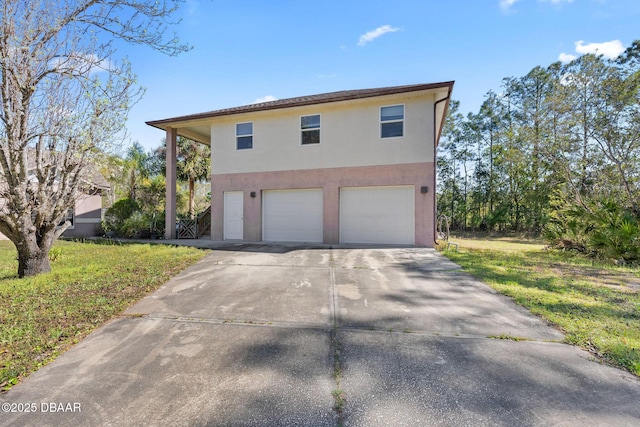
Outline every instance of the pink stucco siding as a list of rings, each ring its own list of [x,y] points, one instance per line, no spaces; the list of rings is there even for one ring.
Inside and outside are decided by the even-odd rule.
[[[339,229],[340,187],[351,187],[413,185],[415,189],[415,245],[423,247],[433,247],[435,236],[434,206],[435,200],[435,179],[433,162],[392,165],[296,170],[212,175],[212,239],[217,240],[223,239],[224,191],[244,191],[244,241],[262,241],[262,190],[269,190],[315,188],[323,188],[323,243],[334,244],[340,241]],[[429,187],[427,193],[420,192],[423,186]],[[251,197],[251,192],[255,192],[255,197]]]
[[[74,224],[72,228],[68,228],[63,234],[64,237],[92,237],[97,235],[101,220],[102,198],[101,194],[99,192],[92,194],[84,194],[76,201],[74,211]]]

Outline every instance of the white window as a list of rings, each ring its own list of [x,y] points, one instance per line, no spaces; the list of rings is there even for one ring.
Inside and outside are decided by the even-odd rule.
[[[301,116],[301,145],[320,144],[320,115],[311,115],[307,116]]]
[[[381,138],[403,137],[404,125],[404,105],[394,105],[392,106],[385,106],[380,108]]]
[[[236,146],[237,150],[252,149],[253,147],[253,122],[247,122],[245,123],[240,123],[236,124]]]

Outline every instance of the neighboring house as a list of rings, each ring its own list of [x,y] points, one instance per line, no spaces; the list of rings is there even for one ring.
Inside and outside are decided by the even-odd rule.
[[[71,225],[63,232],[62,237],[75,238],[92,237],[99,236],[102,216],[102,192],[110,189],[110,186],[104,177],[97,171],[89,167],[82,182],[81,193],[76,200],[74,208],[68,210],[67,214],[64,221],[69,221]],[[7,238],[0,232],[0,241]]]
[[[448,108],[453,82],[345,91],[286,99],[149,122],[147,124],[165,130],[167,135],[167,238],[175,238],[175,166],[175,139],[179,134],[212,146],[211,238],[215,240],[316,242],[334,243],[393,244],[433,247],[435,239],[436,149]]]
[[[70,221],[71,225],[63,232],[62,237],[78,238],[99,236],[101,233],[102,207],[102,192],[111,189],[105,178],[98,172],[90,172],[84,182],[82,193],[76,201],[73,209],[69,209],[65,220]]]

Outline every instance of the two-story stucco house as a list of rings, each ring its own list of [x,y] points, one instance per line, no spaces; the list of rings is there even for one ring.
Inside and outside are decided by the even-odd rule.
[[[345,91],[286,99],[149,122],[147,124],[165,130],[167,135],[167,238],[175,238],[175,141],[178,134],[212,146],[211,238],[217,240],[391,244],[433,247],[435,236],[435,154],[454,82],[437,83]]]

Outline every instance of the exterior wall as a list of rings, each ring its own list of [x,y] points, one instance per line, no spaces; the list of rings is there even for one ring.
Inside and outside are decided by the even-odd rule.
[[[62,235],[64,237],[93,237],[98,235],[97,230],[101,222],[102,198],[99,192],[98,194],[83,195],[76,201],[74,211],[74,225],[66,230]],[[5,240],[8,238],[0,232],[0,240]]]
[[[340,187],[413,185],[415,189],[415,245],[432,247],[435,240],[435,153],[434,92],[413,92],[313,105],[308,105],[215,117],[211,121],[212,172],[212,240],[224,239],[224,191],[243,191],[243,239],[247,241],[262,241],[262,190],[321,188],[323,192],[323,242],[333,244],[340,242]],[[395,138],[380,138],[380,107],[404,104],[403,136]],[[321,116],[320,144],[301,145],[300,116],[316,114]],[[236,123],[253,122],[253,148],[248,150],[236,150]],[[429,187],[427,193],[420,192],[423,186]]]
[[[97,230],[100,225],[101,220],[102,200],[101,193],[95,194],[83,195],[76,201],[74,213],[74,223],[73,228],[69,228],[63,233],[62,237],[92,237],[98,235]]]
[[[331,103],[218,117],[213,120],[211,127],[212,171],[215,176],[226,174],[362,166],[432,162],[434,157],[434,122],[433,117],[434,95],[430,93],[412,94],[404,94]],[[404,137],[380,139],[380,106],[405,104]],[[320,144],[301,145],[300,116],[316,114],[321,115]],[[248,150],[236,150],[235,124],[253,121],[253,148]]]
[[[212,177],[212,240],[223,240],[224,191],[244,191],[244,241],[262,241],[262,190],[323,188],[323,243],[335,244],[340,241],[339,209],[340,205],[339,196],[341,187],[363,186],[415,185],[415,240],[416,246],[432,247],[435,240],[435,219],[433,215],[435,207],[435,166],[432,161],[428,162],[373,166],[329,168],[298,170],[255,172],[227,174],[217,174]],[[421,186],[428,186],[427,194],[421,193]],[[250,195],[251,191],[257,193],[253,199]]]

